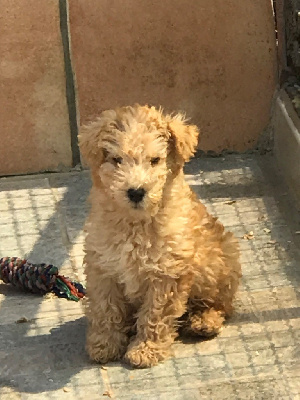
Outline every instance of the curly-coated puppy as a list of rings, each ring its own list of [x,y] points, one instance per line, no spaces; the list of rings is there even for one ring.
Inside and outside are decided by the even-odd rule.
[[[192,156],[197,144],[198,130],[196,126],[188,125],[182,115],[163,115],[162,111],[152,107],[136,105],[103,112],[96,121],[82,128],[80,136],[80,145],[82,153],[91,168],[93,185],[90,196],[91,208],[90,215],[86,225],[87,235],[85,247],[85,259],[88,297],[86,311],[88,321],[87,348],[90,358],[103,363],[121,358],[125,353],[125,360],[134,366],[141,367],[153,366],[166,357],[180,327],[185,331],[198,335],[210,336],[219,333],[225,317],[232,313],[232,303],[241,276],[238,244],[232,233],[225,233],[223,225],[209,214],[185,181],[183,170],[184,163]]]

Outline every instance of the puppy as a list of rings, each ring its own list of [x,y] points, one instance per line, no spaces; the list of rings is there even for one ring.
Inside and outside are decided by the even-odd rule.
[[[82,128],[80,135],[80,149],[91,169],[93,184],[90,195],[91,210],[86,226],[87,236],[85,246],[85,267],[87,282],[87,296],[86,313],[88,321],[87,350],[92,359],[102,363],[124,357],[127,362],[136,367],[150,367],[165,359],[180,327],[184,332],[211,337],[219,332],[225,318],[231,314],[233,298],[236,292],[241,274],[238,243],[231,233],[225,232],[222,224],[209,214],[185,181],[183,167],[193,154],[197,145],[199,132],[196,126],[188,125],[182,115],[164,115],[161,109],[136,105],[103,112],[97,120]]]

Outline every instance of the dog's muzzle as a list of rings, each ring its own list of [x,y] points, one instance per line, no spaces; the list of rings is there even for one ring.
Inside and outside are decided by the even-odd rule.
[[[146,191],[142,188],[137,189],[131,188],[127,190],[127,195],[130,201],[137,205],[139,203],[142,201],[146,193]]]

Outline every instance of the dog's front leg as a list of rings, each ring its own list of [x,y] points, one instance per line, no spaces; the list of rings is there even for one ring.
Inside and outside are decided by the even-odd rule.
[[[176,279],[163,276],[152,279],[142,305],[137,315],[137,334],[133,341],[131,342],[125,355],[125,360],[134,366],[142,368],[154,366],[160,361],[164,360],[168,355],[172,344],[177,334],[176,320],[184,314],[191,286],[191,276],[186,276]]]
[[[87,290],[86,315],[88,320],[87,341],[87,350],[91,358],[96,361],[104,363],[110,360],[116,360],[121,358],[125,353],[128,342],[127,333],[129,329],[128,318],[128,305],[125,300],[122,289],[119,284],[115,282],[113,278],[106,278],[89,273],[87,277]]]

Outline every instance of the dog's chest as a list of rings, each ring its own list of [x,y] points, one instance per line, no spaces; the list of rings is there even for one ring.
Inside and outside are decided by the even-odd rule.
[[[150,233],[148,229],[141,227],[134,227],[125,240],[122,240],[117,244],[120,257],[119,261],[116,265],[118,280],[124,285],[126,294],[129,298],[134,299],[141,296],[147,291],[147,287],[154,273],[159,271],[159,261],[164,251],[164,244],[161,242],[159,246],[159,239]]]
[[[159,276],[164,276],[177,277],[186,266],[190,263],[193,251],[193,244],[192,237],[188,238],[186,227],[186,223],[184,219],[165,218],[148,224],[139,223],[133,224],[127,224],[123,221],[117,224],[107,224],[101,223],[105,235],[100,235],[93,231],[87,240],[87,245],[90,250],[96,251],[101,268],[106,276],[111,276],[122,284],[126,295],[131,301],[136,302],[140,297],[146,294],[148,286]],[[98,223],[93,225],[97,227]]]
[[[160,261],[166,250],[165,242],[154,232],[151,226],[137,225],[128,226],[126,230],[118,230],[111,227],[107,228],[107,235],[100,237],[98,236],[97,241],[93,247],[96,251],[98,255],[101,268],[105,271],[108,276],[114,276],[124,287],[126,296],[130,299],[135,300],[144,294],[147,290],[148,285],[151,281],[154,274],[160,271]],[[92,235],[93,239],[96,236]]]

